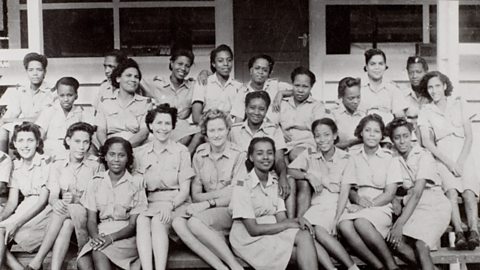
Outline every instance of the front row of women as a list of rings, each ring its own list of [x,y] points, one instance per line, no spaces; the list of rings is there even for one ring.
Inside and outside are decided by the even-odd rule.
[[[274,141],[266,136],[251,139],[247,154],[227,140],[230,126],[226,113],[214,110],[205,114],[201,124],[209,141],[197,150],[191,166],[188,148],[169,139],[176,122],[176,109],[161,105],[147,113],[146,124],[153,137],[152,141],[134,151],[128,141],[118,137],[109,138],[101,148],[100,161],[88,154],[93,132],[91,125],[80,122],[69,127],[65,139],[68,155],[51,161],[43,154],[43,145],[37,125],[26,122],[16,127],[11,144],[16,157],[12,174],[8,202],[0,214],[0,266],[6,264],[12,269],[40,269],[46,254],[52,249],[52,269],[60,269],[74,231],[79,249],[78,269],[110,269],[114,266],[124,269],[165,269],[167,261],[169,238],[179,238],[215,269],[242,269],[234,253],[256,269],[285,269],[294,249],[299,269],[335,268],[330,258],[332,256],[349,269],[358,269],[344,247],[334,235],[338,234],[355,254],[376,269],[397,269],[391,250],[407,262],[423,269],[434,269],[430,254],[450,221],[451,204],[443,194],[434,159],[428,151],[411,144],[412,125],[400,117],[385,127],[379,115],[367,115],[358,125],[355,134],[364,143],[360,150],[347,153],[335,147],[338,136],[335,122],[327,118],[317,120],[311,125],[317,148],[303,152],[289,166],[289,175],[300,181],[308,181],[314,189],[310,208],[303,217],[288,220],[284,202],[280,195],[274,163],[276,150]],[[27,252],[39,251],[26,268],[17,261],[8,248],[14,242]],[[399,186],[406,191],[403,212],[392,225],[392,202]],[[385,133],[389,135],[398,153],[395,157],[390,151],[378,146]],[[20,193],[25,199],[19,204]]]

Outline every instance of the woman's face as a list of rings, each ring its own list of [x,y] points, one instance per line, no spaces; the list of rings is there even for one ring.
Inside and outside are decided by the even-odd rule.
[[[105,159],[109,170],[114,173],[116,174],[120,174],[124,172],[126,170],[126,166],[128,161],[128,156],[127,152],[121,143],[113,143],[109,148],[106,154]]]
[[[368,121],[361,132],[364,144],[371,148],[373,148],[377,147],[382,139],[382,133],[380,125],[375,121]]]
[[[250,68],[250,72],[251,80],[256,83],[259,84],[263,84],[268,78],[270,74],[270,67],[269,63],[266,59],[260,58],[254,62],[252,67]]]
[[[361,96],[360,87],[356,85],[354,86],[345,88],[344,96],[342,97],[342,101],[344,105],[349,111],[354,112],[356,111],[360,103]]]
[[[379,80],[383,78],[384,73],[386,69],[386,63],[382,55],[374,55],[368,62],[366,67],[368,76],[373,79],[375,80]]]
[[[206,132],[209,143],[216,147],[221,147],[226,143],[228,135],[229,130],[228,129],[224,119],[218,118],[214,119],[207,122],[206,127]]]
[[[312,86],[311,83],[310,77],[304,74],[299,74],[295,76],[293,83],[293,94],[296,101],[301,102],[302,102],[307,99],[310,95]]]
[[[263,172],[268,172],[273,167],[275,155],[273,147],[270,142],[259,142],[255,144],[253,152],[249,157],[250,160],[253,164],[256,169]]]
[[[258,125],[262,123],[266,115],[268,108],[265,101],[261,98],[255,98],[250,100],[246,107],[245,113],[248,120],[250,122],[255,125]]]
[[[408,153],[410,151],[411,147],[411,133],[409,129],[405,126],[401,126],[394,129],[392,136],[393,134],[393,144],[400,154]]]
[[[41,62],[33,60],[28,63],[27,68],[27,75],[32,85],[41,85],[45,77],[46,71],[43,67],[41,63]]]
[[[88,133],[84,131],[75,131],[71,137],[67,137],[66,140],[67,145],[69,145],[70,149],[70,155],[74,158],[79,161],[84,159],[88,152],[90,145],[91,142],[89,133]]]
[[[314,139],[319,150],[324,153],[330,151],[334,146],[334,142],[337,137],[337,134],[333,132],[330,126],[324,124],[320,124],[315,127],[314,134]]]
[[[408,66],[408,75],[411,85],[417,87],[420,85],[421,80],[426,73],[421,63],[413,63]]]
[[[139,73],[137,69],[133,67],[132,67],[125,69],[122,73],[120,77],[117,77],[117,81],[120,85],[120,89],[129,93],[134,94],[137,89],[139,85],[140,78]]]
[[[173,125],[171,115],[166,113],[157,113],[153,121],[150,125],[150,128],[155,138],[156,139],[161,142],[167,142],[173,129]]]
[[[104,65],[103,63],[105,75],[108,80],[110,80],[110,77],[113,71],[118,65],[117,61],[115,56],[106,56],[104,59]]]
[[[61,107],[66,111],[70,111],[73,107],[74,102],[77,98],[77,94],[73,86],[60,84],[59,86],[58,84],[57,92],[58,98],[60,102]]]
[[[211,64],[216,70],[217,73],[224,77],[228,77],[230,74],[232,69],[233,63],[233,59],[231,54],[227,51],[221,51],[216,54],[214,61],[215,62]]]
[[[446,98],[445,93],[447,86],[441,81],[439,77],[433,77],[431,78],[430,78],[427,85],[427,89],[430,96],[433,102],[437,103],[441,100]]]
[[[178,80],[183,81],[189,73],[190,71],[191,65],[191,61],[188,57],[184,56],[180,56],[175,59],[175,61],[171,62],[172,73],[174,77]]]
[[[38,146],[38,141],[33,132],[27,131],[22,131],[17,134],[16,140],[14,141],[14,145],[17,151],[21,158],[27,160],[31,160],[34,156],[36,152],[36,150]]]

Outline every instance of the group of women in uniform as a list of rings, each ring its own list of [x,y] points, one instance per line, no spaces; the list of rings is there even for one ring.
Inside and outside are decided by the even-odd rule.
[[[5,96],[9,101],[0,134],[2,145],[9,141],[14,158],[12,162],[5,148],[0,158],[2,191],[8,189],[8,199],[0,213],[0,267],[7,265],[12,269],[40,269],[47,254],[52,251],[51,269],[61,268],[73,235],[78,247],[78,269],[166,269],[170,241],[181,241],[215,269],[244,269],[241,260],[256,269],[285,269],[294,253],[299,269],[337,269],[331,257],[348,270],[358,269],[350,254],[355,254],[374,269],[398,269],[393,255],[420,269],[435,269],[429,252],[438,247],[440,237],[452,219],[458,249],[473,249],[479,245],[476,206],[479,184],[471,151],[472,139],[471,121],[461,98],[453,97],[451,81],[440,72],[428,72],[427,62],[420,57],[410,57],[406,63],[412,89],[405,91],[383,78],[386,68],[386,55],[379,49],[365,51],[365,79],[346,77],[339,81],[337,107],[328,109],[310,93],[317,78],[308,68],[298,67],[291,72],[291,84],[269,78],[275,62],[269,55],[255,55],[248,63],[251,79],[243,84],[232,78],[233,51],[226,45],[220,45],[210,53],[211,72],[203,70],[196,80],[188,77],[195,58],[191,51],[182,49],[172,52],[169,65],[172,74],[144,80],[137,62],[117,51],[106,54],[104,64],[106,77],[93,104],[96,111],[94,118],[74,104],[80,83],[72,77],[62,77],[52,89],[43,86],[48,59],[35,53],[26,56],[23,62],[31,83],[7,90]],[[36,252],[35,257],[24,267],[11,252],[12,243],[29,252]],[[463,232],[457,198],[459,194],[464,198],[469,231]]]

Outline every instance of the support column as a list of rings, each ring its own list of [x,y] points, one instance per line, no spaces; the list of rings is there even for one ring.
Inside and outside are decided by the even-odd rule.
[[[438,0],[437,7],[437,65],[439,71],[446,74],[450,79],[455,87],[458,87],[459,77],[459,1],[442,0]]]
[[[324,67],[323,62],[326,57],[326,0],[309,0],[309,65],[311,70],[316,74],[317,80],[315,87],[314,85],[313,93],[314,97],[319,98],[323,101],[324,95],[325,82],[324,77]],[[316,91],[320,91],[320,93],[315,93]]]
[[[215,42],[216,46],[221,44],[225,44],[229,46],[235,53],[234,46],[234,34],[233,11],[233,0],[215,0]],[[234,74],[234,70],[232,70],[232,74]]]
[[[423,4],[422,9],[422,41],[425,45],[426,44],[430,43],[430,5],[428,4]]]
[[[43,19],[42,0],[28,0],[27,3],[28,30],[28,47],[30,51],[34,51],[38,53],[43,54],[44,53],[43,30]]]

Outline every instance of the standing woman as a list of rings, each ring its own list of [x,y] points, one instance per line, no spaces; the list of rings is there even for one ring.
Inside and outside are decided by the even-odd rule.
[[[230,207],[234,219],[229,239],[235,253],[255,269],[286,269],[293,251],[293,247],[296,246],[296,258],[299,269],[318,269],[317,259],[314,242],[312,235],[313,229],[309,223],[302,218],[296,219],[287,219],[284,201],[279,195],[277,177],[272,172],[274,164],[275,147],[273,140],[267,137],[259,137],[252,139],[248,149],[248,159],[246,163],[249,172],[245,180],[238,180],[233,192]]]
[[[311,205],[303,217],[314,226],[315,234],[315,238],[319,245],[316,245],[318,258],[320,263],[324,269],[336,269],[331,260],[329,254],[331,254],[350,270],[358,269],[345,249],[335,237],[336,230],[335,228],[340,216],[344,209],[348,193],[345,192],[340,195],[340,187],[344,172],[349,158],[349,154],[335,146],[339,139],[338,134],[338,129],[334,121],[329,118],[324,118],[313,121],[312,130],[317,146],[315,150],[306,150],[299,155],[289,166],[288,174],[297,179],[302,179],[308,181],[314,190],[314,194],[311,200]],[[339,195],[345,196],[343,200],[339,200]]]
[[[151,99],[146,97],[141,96],[135,93],[138,88],[142,76],[138,65],[133,59],[129,59],[119,65],[112,73],[111,77],[112,85],[117,89],[111,97],[104,97],[100,100],[97,111],[95,120],[97,127],[97,137],[101,145],[109,138],[115,136],[121,137],[129,141],[133,147],[141,146],[148,136],[148,130],[145,124],[145,116],[148,110],[151,106]]]
[[[403,188],[408,191],[404,199],[404,207],[401,215],[396,221],[388,235],[387,240],[398,254],[408,263],[424,270],[431,270],[435,269],[429,250],[436,250],[441,236],[447,228],[451,217],[451,204],[442,191],[441,182],[436,163],[431,153],[417,145],[413,145],[411,138],[414,125],[401,118],[397,118],[387,125],[387,131],[399,155],[397,159],[401,166],[403,182]]]
[[[205,113],[201,122],[201,127],[206,136],[208,142],[199,146],[193,158],[193,166],[196,175],[191,186],[191,193],[193,201],[187,208],[187,214],[191,218],[177,217],[173,222],[173,227],[182,240],[194,251],[215,269],[243,269],[231,251],[225,237],[229,233],[232,223],[232,219],[228,209],[231,197],[232,189],[238,179],[246,175],[245,166],[246,153],[236,145],[230,143],[227,139],[231,124],[227,114],[219,110],[212,110]]]
[[[453,87],[448,77],[437,71],[426,73],[421,82],[421,93],[432,101],[428,104],[424,105],[419,114],[418,125],[421,135],[423,145],[434,155],[438,162],[443,181],[443,188],[452,205],[452,223],[454,227],[456,236],[455,245],[457,249],[475,249],[480,243],[478,231],[478,212],[477,199],[479,195],[480,187],[479,177],[471,151],[473,142],[473,137],[470,116],[466,111],[466,103],[459,97],[451,97]],[[467,239],[465,236],[462,227],[459,208],[457,202],[459,192],[464,201],[469,231]]]
[[[344,173],[340,193],[349,192],[351,205],[347,207],[347,212],[342,215],[338,227],[339,231],[347,243],[360,258],[375,269],[398,269],[394,259],[384,239],[387,235],[392,224],[392,201],[395,195],[398,183],[402,181],[399,165],[392,156],[391,151],[380,147],[380,142],[383,138],[385,133],[385,127],[381,117],[375,113],[364,117],[360,122],[355,131],[355,135],[364,142],[361,149],[351,155]],[[347,196],[340,196],[339,205],[346,205]]]
[[[195,174],[191,166],[190,154],[185,146],[171,139],[172,132],[176,125],[177,110],[167,104],[161,104],[156,108],[149,111],[145,119],[147,128],[154,137],[152,141],[135,150],[136,161],[134,167],[136,172],[143,174],[144,183],[148,196],[148,208],[139,215],[137,227],[137,245],[143,270],[158,269],[165,269],[166,267],[169,245],[169,235],[172,221],[175,217],[185,215],[186,203],[189,197],[191,179]]]
[[[49,200],[53,210],[46,233],[38,252],[28,265],[32,269],[40,269],[43,262],[49,251],[53,248],[52,254],[51,269],[61,269],[70,241],[73,232],[75,232],[79,252],[88,241],[88,232],[86,227],[87,217],[87,211],[80,203],[80,199],[94,175],[103,170],[103,166],[99,162],[97,157],[88,154],[94,130],[93,126],[83,122],[79,122],[71,125],[67,130],[64,141],[64,145],[68,152],[63,156],[56,156],[54,161],[51,166],[48,186],[50,191],[50,196]],[[90,269],[92,265],[84,265],[78,264],[79,269]]]
[[[29,122],[25,122],[15,127],[10,147],[13,151],[16,158],[13,163],[13,170],[10,183],[8,200],[0,215],[0,268],[4,269],[6,263],[12,270],[23,269],[23,267],[7,248],[7,244],[11,244],[12,240],[25,251],[31,253],[37,249],[40,245],[48,224],[48,220],[51,209],[48,205],[48,201],[49,191],[46,186],[50,169],[50,161],[47,157],[43,155],[43,143],[39,129],[35,124]],[[20,194],[24,197],[23,201],[19,202]]]
[[[89,183],[81,202],[87,210],[87,227],[91,241],[85,244],[78,257],[78,264],[92,264],[93,259],[94,269],[115,269],[115,267],[123,269],[140,269],[137,252],[135,235],[136,221],[139,213],[145,210],[147,202],[141,176],[129,174],[134,160],[132,146],[127,140],[119,137],[114,137],[107,139],[100,152],[100,158],[108,170],[95,176]]]

